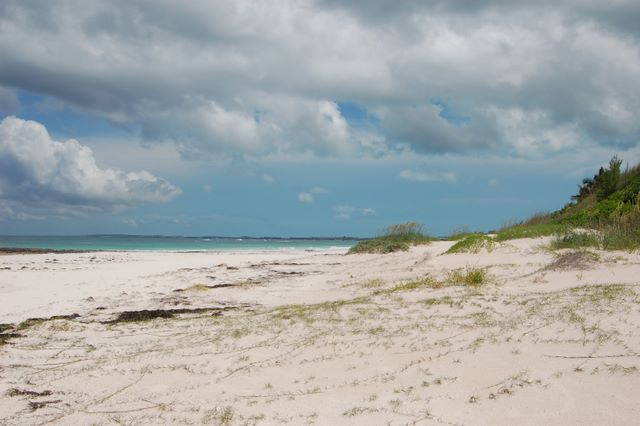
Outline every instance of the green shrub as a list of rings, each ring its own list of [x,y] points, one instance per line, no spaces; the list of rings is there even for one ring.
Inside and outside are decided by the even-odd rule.
[[[348,254],[371,253],[385,254],[400,251],[407,251],[410,247],[409,243],[391,240],[384,238],[378,238],[370,240],[360,241],[348,251]]]
[[[415,222],[408,222],[400,224],[392,225],[388,227],[383,231],[382,235],[373,239],[360,241],[349,250],[347,254],[372,253],[377,253],[382,254],[400,251],[407,251],[410,247],[415,245],[426,244],[432,241],[432,238],[424,234],[422,225]]]

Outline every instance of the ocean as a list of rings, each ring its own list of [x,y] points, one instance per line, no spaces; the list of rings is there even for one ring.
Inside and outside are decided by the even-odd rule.
[[[348,248],[356,243],[357,239],[345,238],[265,238],[241,237],[235,238],[219,237],[148,236],[130,235],[88,235],[86,236],[0,236],[0,248],[50,249],[55,250],[108,250],[131,251],[215,251],[248,250],[301,249],[315,249]]]

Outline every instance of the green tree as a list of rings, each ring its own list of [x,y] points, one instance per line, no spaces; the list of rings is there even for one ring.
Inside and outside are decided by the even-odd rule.
[[[604,170],[602,174],[598,178],[597,192],[598,200],[602,200],[612,194],[617,190],[620,178],[622,161],[616,155],[610,160],[608,169]]]

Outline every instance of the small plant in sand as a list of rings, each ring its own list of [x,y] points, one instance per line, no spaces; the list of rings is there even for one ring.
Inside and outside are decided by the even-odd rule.
[[[374,412],[378,411],[378,410],[365,407],[360,407],[356,406],[343,412],[342,415],[348,417],[352,417],[367,413]]]
[[[379,288],[384,286],[385,282],[383,280],[379,279],[370,279],[361,285],[365,288]]]
[[[554,261],[545,267],[544,270],[583,270],[590,269],[594,265],[600,261],[600,255],[584,250],[579,250],[577,251],[567,251],[562,253],[556,254]]]
[[[578,302],[583,303],[587,302],[593,305],[607,304],[628,298],[635,295],[635,293],[631,287],[626,286],[623,284],[604,284],[600,285],[590,285],[573,288],[569,291],[582,295]]]
[[[186,291],[201,292],[210,290],[210,287],[204,284],[194,284],[186,289]]]
[[[374,295],[387,294],[391,294],[397,292],[411,291],[424,288],[439,289],[444,287],[455,286],[479,287],[490,282],[490,277],[485,268],[467,268],[462,270],[455,270],[450,272],[445,280],[440,280],[428,275],[427,276],[399,283],[391,288],[379,290],[373,293]],[[436,304],[435,299],[432,299],[431,304]]]
[[[377,253],[382,254],[400,251],[407,251],[411,246],[430,243],[433,239],[423,232],[423,226],[416,222],[407,222],[405,223],[392,225],[386,228],[381,235],[373,239],[361,241],[359,242],[349,250],[348,254],[371,253]]]
[[[331,301],[314,304],[305,304],[287,305],[277,308],[272,311],[273,318],[277,320],[301,320],[310,323],[314,322],[318,314],[336,313],[344,306],[360,304],[368,302],[370,300],[365,297],[359,297],[359,298],[343,300]]]
[[[457,304],[462,305],[462,303],[459,299],[454,300],[452,297],[448,296],[443,296],[445,297],[437,298],[428,298],[424,300],[422,302],[428,306],[441,305],[439,304],[447,305],[452,307]]]
[[[489,281],[489,275],[485,268],[467,268],[463,270],[455,270],[450,273],[446,281],[452,285],[462,285],[470,287],[479,287],[488,283]]]
[[[426,277],[419,278],[404,282],[399,283],[390,289],[377,292],[378,294],[383,293],[392,293],[400,291],[411,291],[422,288],[430,288],[435,289],[444,287],[446,283],[439,281],[434,278],[430,276],[424,276]]]
[[[211,424],[215,425],[224,426],[231,425],[233,421],[234,417],[234,410],[230,405],[225,407],[217,407],[212,410],[208,410],[202,420],[202,424]]]

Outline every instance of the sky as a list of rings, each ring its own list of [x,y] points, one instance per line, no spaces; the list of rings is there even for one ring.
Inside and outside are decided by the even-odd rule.
[[[632,165],[640,162],[640,1],[557,0],[551,1],[487,0],[343,1],[329,0],[208,1],[130,0],[3,0],[0,4],[0,234],[74,235],[103,233],[243,236],[372,236],[389,224],[413,220],[423,223],[428,232],[441,236],[462,228],[486,232],[539,212],[560,209],[577,190],[579,182],[617,155]]]

